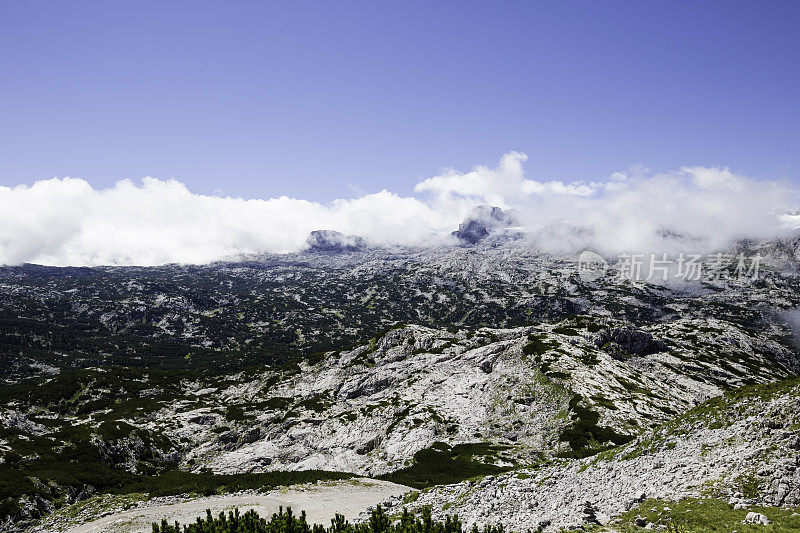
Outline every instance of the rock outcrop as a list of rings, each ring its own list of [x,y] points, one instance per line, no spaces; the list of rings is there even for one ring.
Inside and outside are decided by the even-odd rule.
[[[366,242],[362,237],[351,235],[346,235],[334,230],[316,230],[311,232],[306,242],[306,251],[312,253],[322,253],[333,254],[364,251],[367,247]]]
[[[465,244],[474,245],[480,242],[489,236],[493,232],[499,229],[507,228],[516,224],[516,219],[512,212],[504,210],[502,208],[484,205],[481,205],[474,208],[468,216],[452,234]]]
[[[196,470],[207,467],[219,473],[308,469],[339,470],[375,476],[407,466],[417,452],[438,442],[450,445],[479,442],[505,446],[507,464],[528,462],[533,455],[566,453],[587,445],[587,440],[601,440],[600,445],[625,442],[656,422],[664,422],[723,391],[754,380],[765,383],[791,375],[766,355],[750,353],[750,346],[759,344],[764,352],[789,357],[786,347],[721,321],[687,321],[637,328],[605,318],[585,319],[554,325],[455,333],[418,326],[396,327],[366,345],[327,356],[319,364],[302,366],[299,373],[288,376],[264,375],[215,393],[216,402],[262,403],[276,406],[258,411],[246,439],[223,434],[208,440],[204,431],[214,431],[214,425],[201,426],[191,421],[206,420],[205,411],[187,411],[176,417],[171,409],[164,410],[158,418],[187,421],[169,433],[173,440],[189,439],[197,443],[186,457]],[[688,341],[699,329],[737,342],[700,346]],[[263,383],[269,383],[270,397],[248,398],[264,389]],[[613,339],[598,348],[598,337]],[[607,349],[610,342],[625,356]]]
[[[673,500],[710,494],[730,499],[729,504],[738,510],[760,505],[797,507],[800,503],[800,429],[800,382],[790,381],[774,387],[755,387],[711,402],[680,417],[675,421],[645,434],[623,447],[596,457],[581,460],[559,461],[513,472],[426,490],[410,504],[398,500],[387,502],[390,514],[405,506],[414,509],[430,506],[436,516],[457,513],[465,523],[481,525],[501,521],[513,530],[524,531],[542,525],[545,532],[577,528],[594,521],[613,525],[614,518],[634,508],[646,499]],[[744,523],[759,524],[770,523],[762,513],[749,512]],[[646,519],[636,526],[647,526]]]

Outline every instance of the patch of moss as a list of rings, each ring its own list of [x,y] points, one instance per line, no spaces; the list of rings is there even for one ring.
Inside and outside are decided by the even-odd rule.
[[[759,478],[753,475],[739,475],[734,481],[734,487],[746,498],[753,499],[761,497],[761,491],[760,489],[762,482]]]

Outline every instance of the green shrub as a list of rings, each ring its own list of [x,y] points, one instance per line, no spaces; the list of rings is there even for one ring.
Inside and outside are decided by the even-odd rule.
[[[45,500],[56,502],[62,501],[68,487],[82,489],[90,485],[102,493],[123,494],[146,493],[153,497],[191,493],[207,495],[253,489],[261,490],[301,483],[308,483],[320,480],[338,480],[352,478],[353,474],[312,470],[306,471],[281,471],[226,475],[207,473],[192,473],[179,470],[173,470],[154,475],[135,474],[112,467],[98,459],[71,462],[67,456],[63,462],[35,463],[14,468],[0,468],[0,519],[17,515],[19,511],[18,500],[23,495],[37,495]],[[81,446],[77,451],[86,450],[90,446]],[[74,455],[89,459],[89,455]]]
[[[317,524],[313,525],[308,524],[304,511],[299,517],[293,514],[290,507],[285,513],[282,508],[268,520],[261,518],[253,509],[241,515],[237,509],[229,512],[227,516],[222,512],[216,519],[208,509],[205,520],[199,517],[195,523],[181,526],[177,522],[172,526],[164,519],[160,525],[153,523],[153,533],[464,533],[462,525],[457,516],[446,516],[444,521],[432,520],[430,509],[424,509],[419,518],[406,509],[394,524],[379,505],[373,512],[367,523],[351,524],[341,514],[336,514],[327,528]],[[487,526],[481,531],[475,526],[471,529],[471,533],[504,533],[503,525]]]
[[[225,416],[227,420],[234,421],[244,421],[246,418],[244,410],[241,406],[231,405],[226,408]]]
[[[579,404],[583,399],[580,395],[576,395],[569,401],[569,408],[572,413],[572,423],[563,430],[560,436],[560,441],[569,443],[571,450],[560,455],[566,457],[573,457],[580,458],[593,455],[606,448],[605,444],[621,445],[634,440],[632,436],[620,434],[611,428],[598,425],[600,415],[596,412]]]
[[[444,442],[436,442],[428,448],[420,450],[415,454],[413,465],[379,477],[379,478],[417,488],[424,488],[439,484],[447,484],[454,483],[477,476],[495,474],[508,470],[508,467],[500,467],[490,462],[498,453],[507,447],[485,443],[470,443],[458,444],[451,447]]]
[[[556,342],[548,342],[543,339],[545,338],[532,334],[528,335],[528,343],[523,346],[522,350],[525,355],[541,355],[551,349],[555,348],[559,344]]]

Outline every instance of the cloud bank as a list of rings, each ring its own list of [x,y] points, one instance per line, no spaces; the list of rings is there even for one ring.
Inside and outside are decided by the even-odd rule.
[[[95,189],[84,180],[71,178],[43,180],[30,186],[0,187],[0,264],[34,263],[52,265],[154,265],[168,263],[204,263],[245,254],[265,252],[283,253],[302,250],[310,230],[330,229],[361,236],[374,245],[437,245],[446,242],[447,236],[476,204],[486,204],[514,209],[533,245],[554,251],[592,246],[608,254],[620,251],[674,251],[674,246],[718,247],[738,238],[767,238],[799,225],[786,213],[800,206],[800,189],[791,184],[757,181],[722,168],[685,167],[673,172],[653,175],[638,169],[590,182],[543,181],[526,177],[524,153],[505,153],[496,167],[479,166],[468,172],[448,170],[418,183],[412,196],[400,196],[387,190],[323,204],[294,198],[246,199],[195,194],[179,181],[147,178],[138,183],[123,179],[109,189]]]

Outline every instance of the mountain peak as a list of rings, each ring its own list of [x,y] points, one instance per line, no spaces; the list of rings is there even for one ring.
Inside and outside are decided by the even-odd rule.
[[[334,230],[315,230],[310,232],[309,236],[306,241],[306,251],[313,253],[344,253],[364,251],[367,246],[365,241],[361,236],[347,235]]]
[[[451,233],[456,237],[463,242],[472,245],[476,244],[485,238],[490,235],[491,231],[496,229],[505,228],[515,225],[517,222],[513,212],[495,206],[483,205],[479,205],[474,208],[459,226],[458,230]]]

